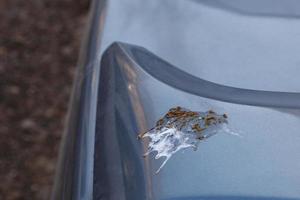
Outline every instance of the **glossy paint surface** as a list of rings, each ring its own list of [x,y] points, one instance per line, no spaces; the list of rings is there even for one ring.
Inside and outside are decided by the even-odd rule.
[[[144,1],[140,0],[111,0],[108,5],[101,52],[110,47],[102,56],[101,70],[105,77],[101,77],[99,95],[95,152],[95,168],[94,199],[277,199],[300,199],[300,177],[299,130],[300,126],[299,93],[300,60],[298,54],[300,50],[300,1],[240,0],[189,0]],[[199,145],[199,151],[187,150],[174,156],[159,174],[155,176],[155,171],[162,162],[154,160],[154,154],[144,160],[142,156],[148,144],[136,140],[137,134],[148,130],[170,107],[182,106],[192,110],[203,111],[213,109],[221,113],[228,113],[230,125],[242,134],[242,138],[232,137],[225,134],[217,135]],[[115,40],[141,46],[147,49],[120,43],[110,46]]]
[[[108,6],[107,17],[104,30],[102,46],[102,52],[113,42],[120,41],[141,46],[158,55],[179,68],[196,76],[213,82],[231,86],[249,89],[277,91],[300,92],[299,86],[300,60],[298,53],[300,49],[300,2],[296,0],[168,0],[153,0],[149,1],[139,0],[110,0]]]
[[[106,4],[105,0],[99,1],[92,1],[89,19],[89,25],[86,31],[86,38],[84,41],[79,60],[76,77],[74,81],[74,86],[72,94],[72,98],[70,103],[67,123],[61,146],[58,165],[51,199],[56,200],[71,200],[93,199],[93,183],[94,151],[94,143],[96,115],[98,82],[100,75],[100,42],[102,30],[104,22]]]
[[[300,199],[300,152],[300,117],[299,102],[300,44],[300,2],[296,0],[163,0],[112,0],[108,1],[94,0],[91,9],[90,23],[79,66],[70,113],[69,121],[63,146],[53,199],[140,200],[144,199],[155,200],[201,200],[272,199],[283,200]],[[230,127],[242,134],[242,138],[219,134],[200,144],[198,151],[187,150],[176,154],[167,164],[159,174],[155,175],[155,171],[160,165],[162,161],[153,159],[154,154],[144,159],[142,155],[146,151],[147,143],[137,140],[137,135],[151,128],[160,117],[173,106],[181,106],[191,110],[204,111],[212,109],[219,113],[228,113]],[[118,41],[127,43],[113,43]]]
[[[299,132],[300,126],[299,106],[293,105],[283,107],[274,105],[267,107],[252,106],[246,105],[242,102],[237,103],[233,100],[227,103],[222,99],[217,100],[190,94],[179,88],[169,85],[162,80],[155,78],[148,73],[144,62],[148,62],[158,68],[164,68],[169,64],[142,48],[126,44],[116,43],[109,48],[103,56],[101,74],[107,75],[100,79],[99,101],[97,115],[97,126],[95,152],[95,177],[94,194],[96,199],[106,198],[111,199],[165,199],[195,197],[228,198],[232,196],[263,198],[261,197],[270,197],[299,198],[300,194],[298,188],[300,177],[298,170],[300,166],[299,146],[300,138]],[[198,151],[187,150],[174,156],[159,174],[154,174],[161,162],[153,159],[153,155],[144,159],[142,155],[147,144],[137,140],[137,134],[147,130],[170,108],[178,105],[195,110],[207,110],[212,109],[218,112],[228,114],[230,126],[244,134],[242,138],[221,134],[215,136],[200,144]],[[149,60],[144,57],[143,62],[135,58],[143,52],[152,56]],[[180,80],[181,86],[186,87],[190,77]],[[193,86],[201,88],[201,84]],[[243,98],[243,92],[238,95]],[[170,78],[175,74],[169,73]],[[266,106],[268,101],[264,98]]]

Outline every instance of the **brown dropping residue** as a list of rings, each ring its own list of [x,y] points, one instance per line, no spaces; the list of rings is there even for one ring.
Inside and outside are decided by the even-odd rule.
[[[221,130],[231,133],[227,127],[223,128],[228,122],[228,118],[227,114],[217,114],[214,110],[209,110],[205,112],[200,112],[192,111],[182,107],[179,106],[172,108],[161,118],[157,121],[155,127],[144,133],[138,134],[138,140],[149,136],[150,140],[147,150],[147,152],[143,155],[146,156],[152,152],[157,152],[155,159],[158,159],[162,157],[166,157],[166,158],[161,166],[157,171],[158,173],[166,163],[169,158],[175,153],[181,149],[192,147],[196,150],[199,142],[208,138],[216,134]]]

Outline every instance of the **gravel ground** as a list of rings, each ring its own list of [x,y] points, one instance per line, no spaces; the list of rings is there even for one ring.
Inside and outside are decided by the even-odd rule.
[[[75,68],[78,55],[81,38],[85,23],[89,4],[89,0],[0,0],[0,113],[0,200],[15,200],[19,199],[38,200],[48,199],[51,190],[60,141]]]

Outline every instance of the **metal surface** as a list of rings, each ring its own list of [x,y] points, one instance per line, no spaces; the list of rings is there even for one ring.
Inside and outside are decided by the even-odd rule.
[[[98,82],[100,74],[100,40],[105,16],[106,2],[105,0],[92,2],[89,20],[89,24],[80,57],[76,77],[74,83],[73,93],[69,109],[69,113],[65,131],[61,146],[59,161],[55,181],[55,183],[51,199],[56,200],[65,199],[63,200],[92,199],[93,191],[93,174],[94,152],[94,143],[96,114]]]
[[[102,75],[100,83],[95,153],[95,168],[94,199],[251,199],[300,198],[299,182],[300,176],[298,171],[300,164],[299,144],[300,140],[299,80],[300,22],[299,14],[300,2],[295,0],[282,1],[256,0],[250,1],[196,0],[192,1],[172,0],[161,1],[157,0],[148,1],[134,0],[111,0],[109,4],[101,51],[111,46],[103,56],[101,65]],[[147,145],[136,140],[137,134],[146,131],[170,108],[178,105],[192,110],[205,111],[212,108],[220,113],[229,113],[230,125],[243,134],[242,138],[220,134],[200,144],[199,150],[195,152],[188,150],[175,156],[157,176],[153,174],[162,161],[155,161],[152,156],[144,160],[141,156]],[[119,43],[110,46],[114,41],[119,41],[137,45],[149,50]]]
[[[186,74],[182,79],[177,79],[182,87],[178,88],[165,80],[174,80],[181,71],[144,49],[139,47],[115,42],[103,55],[101,65],[101,74],[105,74],[100,80],[96,135],[95,156],[95,166],[94,199],[188,199],[192,197],[200,199],[229,199],[234,196],[241,198],[252,197],[257,199],[281,197],[285,199],[294,198],[299,198],[300,192],[298,187],[300,178],[298,170],[300,166],[300,157],[298,152],[300,139],[299,131],[300,127],[299,106],[285,104],[283,108],[271,106],[273,101],[266,101],[264,107],[253,102],[251,106],[240,104],[244,102],[232,100],[229,104],[213,98],[206,98],[186,92],[185,87],[192,87],[187,83],[190,75]],[[165,168],[156,176],[155,171],[162,161],[153,160],[153,155],[144,159],[142,155],[147,144],[137,140],[137,134],[147,130],[170,108],[178,105],[195,110],[207,110],[212,109],[220,113],[228,113],[231,125],[243,134],[242,138],[222,134],[215,136],[200,144],[198,151],[187,150],[171,159]],[[157,75],[162,68],[170,69],[168,77]],[[202,88],[203,80],[196,84],[192,84],[193,88]],[[150,59],[136,59],[140,55],[148,55]],[[279,98],[282,93],[277,93]],[[244,93],[240,93],[241,98]],[[154,76],[153,71],[157,72]]]
[[[300,136],[299,84],[300,60],[298,53],[300,49],[300,2],[293,0],[254,0],[250,1],[224,0],[112,0],[108,1],[94,0],[92,7],[89,28],[81,59],[79,71],[76,81],[68,125],[63,146],[53,199],[84,199],[131,200],[154,199],[180,200],[195,199],[221,199],[225,200],[246,199],[274,199],[281,200],[300,199],[300,156],[299,152]],[[187,150],[174,156],[157,176],[154,171],[161,165],[161,160],[155,160],[152,155],[144,159],[142,155],[148,145],[137,140],[137,135],[149,129],[170,108],[178,105],[192,110],[203,111],[213,109],[219,113],[228,113],[230,125],[242,134],[242,138],[219,134],[200,144],[198,151]],[[127,43],[113,43],[119,41]]]
[[[300,75],[300,58],[298,54],[300,50],[300,20],[299,16],[300,2],[296,0],[199,0],[153,0],[149,1],[139,0],[110,0],[108,6],[106,24],[104,28],[101,49],[102,53],[112,42],[119,41],[137,45],[145,48],[186,72],[198,77],[212,82],[239,88],[274,91],[295,92],[300,92],[298,73]]]

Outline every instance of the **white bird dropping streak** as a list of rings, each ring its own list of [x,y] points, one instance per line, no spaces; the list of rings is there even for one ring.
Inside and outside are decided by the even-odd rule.
[[[164,157],[165,159],[159,168],[156,172],[157,174],[160,171],[171,157],[173,155],[181,149],[192,148],[196,151],[200,141],[208,138],[218,133],[219,132],[223,132],[239,136],[239,134],[232,131],[227,127],[227,123],[228,123],[226,114],[220,115],[211,110],[206,112],[196,112],[180,107],[172,108],[167,112],[164,117],[157,121],[156,126],[147,132],[139,135],[138,138],[141,139],[146,137],[150,137],[150,141],[147,148],[147,152],[143,155],[146,156],[152,152],[156,152],[155,160]]]

